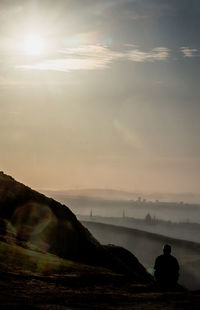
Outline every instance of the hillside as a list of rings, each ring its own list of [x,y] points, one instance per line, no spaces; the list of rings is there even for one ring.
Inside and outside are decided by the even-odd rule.
[[[192,292],[184,291],[180,286],[178,291],[164,293],[154,282],[151,276],[147,274],[145,269],[131,252],[121,247],[110,245],[104,246],[100,244],[82,224],[78,221],[73,213],[64,205],[33,190],[1,172],[0,177],[0,299],[1,309],[107,309],[137,309],[151,310],[178,309],[199,309],[200,296],[199,292]]]
[[[113,217],[89,216],[83,216],[77,215],[77,217],[81,222],[85,221],[94,222],[118,226],[144,231],[155,234],[178,239],[186,241],[191,241],[196,243],[200,243],[200,224],[196,223],[188,222],[176,222],[166,221],[150,217],[151,218],[146,218],[141,219],[129,217]]]
[[[131,255],[128,262],[123,262],[123,250],[119,248],[116,249],[117,253],[113,254],[113,248],[109,246],[102,246],[77,219],[70,209],[54,200],[43,195],[16,181],[2,172],[0,174],[0,219],[1,237],[2,241],[12,244],[16,244],[26,248],[33,249],[45,253],[50,253],[65,259],[84,264],[95,266],[99,266],[110,269],[116,272],[133,276],[133,280],[143,283],[148,283],[152,281],[150,277],[134,255]]]

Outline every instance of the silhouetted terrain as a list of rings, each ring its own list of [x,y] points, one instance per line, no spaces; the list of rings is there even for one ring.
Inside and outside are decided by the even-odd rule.
[[[118,257],[113,255],[109,247],[101,246],[99,242],[88,232],[76,218],[74,214],[65,206],[27,187],[2,173],[0,173],[0,203],[1,233],[7,241],[12,240],[13,243],[19,244],[19,242],[29,248],[34,246],[36,250],[52,253],[60,257],[82,263],[110,268],[115,271],[134,275],[138,281],[141,276],[141,281],[148,281],[149,277],[144,269],[134,257],[130,262],[130,266],[123,263],[120,258],[120,248]],[[133,262],[135,265],[135,270],[133,270]],[[137,275],[137,267],[139,272]]]
[[[183,291],[182,287],[177,287],[178,291],[170,292],[162,292],[151,277],[133,254],[124,248],[112,245],[101,245],[82,224],[78,221],[73,213],[65,206],[27,187],[1,172],[0,177],[0,299],[1,309],[139,309],[192,309],[197,309],[200,301],[200,294]],[[113,242],[117,244],[118,234]]]
[[[200,195],[196,193],[158,193],[155,192],[153,193],[131,192],[122,190],[110,189],[73,189],[71,190],[44,190],[42,191],[52,196],[67,197],[79,197],[81,198],[101,200],[101,199],[113,201],[130,201],[137,200],[139,196],[143,199],[145,198],[146,201],[154,201],[158,200],[167,202],[168,201],[184,201],[189,204],[200,204]]]
[[[99,278],[97,272],[90,276],[75,273],[71,274],[51,274],[51,276],[18,274],[9,273],[5,274],[1,274],[0,289],[0,297],[1,309],[51,309],[55,310],[59,309],[63,310],[68,309],[96,309],[100,310],[104,309],[111,310],[117,309],[118,310],[188,310],[199,310],[200,292],[156,292],[143,285],[133,284],[122,278],[117,275],[102,274]]]

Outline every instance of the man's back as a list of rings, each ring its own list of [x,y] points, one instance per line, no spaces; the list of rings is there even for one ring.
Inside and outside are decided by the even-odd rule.
[[[156,280],[162,285],[167,286],[171,286],[176,285],[178,280],[179,274],[179,265],[177,259],[169,253],[164,253],[164,254],[157,257],[155,263],[154,267],[155,271],[154,275],[155,275]]]

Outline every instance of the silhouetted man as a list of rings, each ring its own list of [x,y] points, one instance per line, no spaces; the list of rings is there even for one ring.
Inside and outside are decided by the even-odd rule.
[[[158,256],[156,259],[154,267],[155,271],[154,275],[158,283],[163,287],[171,288],[172,287],[176,286],[178,280],[179,274],[179,265],[177,259],[173,256],[171,254],[171,246],[166,244],[163,249],[163,255]]]

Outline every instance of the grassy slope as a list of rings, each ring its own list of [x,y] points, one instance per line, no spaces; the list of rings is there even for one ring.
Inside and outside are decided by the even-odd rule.
[[[15,273],[28,274],[49,275],[57,273],[71,273],[76,272],[76,274],[83,273],[108,273],[112,274],[112,272],[106,269],[98,267],[94,267],[78,263],[58,257],[58,256],[48,253],[43,253],[35,250],[33,246],[29,244],[29,248],[25,248],[21,246],[14,244],[9,244],[0,240],[0,272],[8,272]],[[33,247],[32,251],[30,248]]]
[[[200,297],[199,293],[179,292],[164,293],[156,291],[154,287],[133,283],[124,276],[115,274],[106,269],[93,267],[76,263],[63,259],[51,254],[38,252],[13,244],[8,244],[2,241],[0,243],[0,301],[1,309],[60,309],[93,309],[143,310],[191,310],[195,310],[199,309]]]

